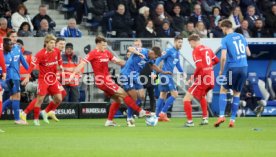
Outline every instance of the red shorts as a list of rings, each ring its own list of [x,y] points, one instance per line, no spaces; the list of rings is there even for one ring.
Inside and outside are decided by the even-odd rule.
[[[44,96],[48,94],[51,95],[61,94],[61,93],[63,90],[63,88],[59,81],[54,82],[56,83],[50,84],[44,81],[44,79],[39,79],[38,82],[38,90],[37,94],[41,96]]]
[[[118,90],[120,88],[116,83],[111,80],[107,81],[102,82],[104,83],[96,83],[97,87],[103,91],[104,91],[105,95],[109,97],[113,96]]]
[[[206,84],[203,83],[203,81],[199,82],[200,81],[195,81],[192,86],[188,89],[188,92],[194,96],[192,97],[194,97],[199,100],[203,97],[207,95],[208,91],[213,89],[214,87],[214,83]]]

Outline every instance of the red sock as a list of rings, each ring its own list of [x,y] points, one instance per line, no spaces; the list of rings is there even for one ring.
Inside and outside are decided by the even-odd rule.
[[[113,101],[110,107],[108,116],[108,120],[113,120],[114,116],[119,108],[120,107],[120,103],[114,102]]]
[[[40,107],[34,107],[34,119],[37,120],[39,119],[40,109]]]
[[[24,111],[24,113],[28,114],[30,112],[34,109],[34,106],[37,100],[37,98],[36,98],[32,100]]]
[[[48,106],[47,106],[45,110],[46,112],[47,113],[51,111],[55,111],[59,106],[61,104],[56,104],[52,101],[51,101]],[[62,101],[64,99],[67,94],[65,90],[63,90],[61,94],[62,94]]]
[[[188,120],[192,120],[192,108],[191,101],[184,101],[184,110],[186,113],[187,118]]]
[[[126,105],[136,111],[139,112],[142,110],[130,96],[127,96],[123,99]]]
[[[0,117],[1,119],[2,111],[2,101],[0,101]]]
[[[55,101],[51,101],[46,108],[45,111],[47,113],[56,108],[56,106],[59,106],[53,102]]]
[[[203,118],[207,118],[208,116],[207,103],[206,99],[204,96],[200,101],[200,103],[202,111],[202,116]]]

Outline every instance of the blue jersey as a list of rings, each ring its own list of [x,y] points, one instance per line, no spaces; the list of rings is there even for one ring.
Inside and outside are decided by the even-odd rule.
[[[221,49],[223,50],[227,50],[227,53],[226,68],[235,67],[241,67],[248,66],[247,61],[246,51],[246,47],[248,46],[247,42],[244,37],[243,35],[233,32],[235,33],[231,33],[224,37],[221,42]]]
[[[164,64],[162,68],[163,71],[169,71],[173,73],[174,68],[177,67],[177,68],[179,72],[183,72],[183,70],[180,64],[180,60],[179,58],[180,54],[179,50],[175,49],[177,48],[172,47],[172,48],[166,50],[166,54],[165,54],[162,56],[158,58],[157,57],[156,63],[157,67],[161,61],[164,60]]]
[[[4,54],[5,62],[7,70],[7,80],[20,80],[20,63],[22,63],[22,64],[27,71],[28,69],[28,64],[25,59],[23,55],[19,46],[15,44],[12,49],[11,52]]]
[[[142,48],[140,52],[146,57],[143,59],[139,56],[135,54],[131,54],[131,55],[128,59],[125,65],[121,70],[121,74],[124,75],[128,76],[133,72],[136,78],[137,77],[138,77],[141,71],[145,66],[146,63],[152,63],[152,65],[154,61],[149,58],[148,55],[149,50],[145,48]]]

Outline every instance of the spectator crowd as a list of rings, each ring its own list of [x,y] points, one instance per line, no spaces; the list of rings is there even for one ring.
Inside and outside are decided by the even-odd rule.
[[[23,3],[28,0],[0,0],[0,35],[5,36],[7,32],[12,29],[18,32],[18,36],[27,37],[33,36],[36,37],[42,37],[48,34],[52,34],[63,37],[82,37],[82,32],[77,28],[77,24],[81,24],[85,20],[87,24],[89,31],[99,32],[100,31],[107,36],[116,37],[162,38],[173,37],[180,34],[184,37],[186,37],[194,32],[203,38],[216,38],[224,36],[220,27],[220,22],[224,19],[228,19],[232,21],[235,31],[244,35],[248,38],[276,37],[276,5],[275,0],[65,0],[60,0],[65,8],[72,8],[73,16],[68,21],[68,25],[60,30],[55,30],[56,23],[47,13],[47,5],[40,5],[38,9],[38,14],[31,18],[26,7]],[[52,0],[44,0],[45,3]]]

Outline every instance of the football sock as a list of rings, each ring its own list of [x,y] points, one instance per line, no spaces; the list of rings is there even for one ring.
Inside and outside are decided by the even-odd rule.
[[[6,111],[7,107],[9,107],[12,103],[13,102],[9,99],[8,98],[5,102],[4,100],[3,106],[1,108],[2,111]],[[1,113],[2,115],[2,112]]]
[[[40,111],[40,107],[34,107],[34,120],[38,120],[39,118]]]
[[[108,120],[112,121],[113,120],[114,116],[118,110],[120,106],[120,103],[115,102],[111,102],[113,103],[111,104],[108,116]]]
[[[51,101],[46,108],[45,111],[47,113],[54,109],[56,106],[59,106],[53,102],[55,101]]]
[[[191,101],[184,101],[184,110],[186,114],[188,122],[189,121],[193,120],[192,119],[192,108]]]
[[[233,102],[231,110],[231,120],[235,120],[239,105],[240,99],[239,97],[234,97],[233,100]]]
[[[132,118],[133,114],[133,110],[129,107],[127,109],[127,118]],[[141,99],[137,99],[136,103],[139,107],[141,102],[140,100]]]
[[[37,100],[37,98],[36,98],[32,100],[24,111],[25,114],[27,114],[33,110],[34,108],[34,106]]]
[[[227,103],[226,94],[222,93],[224,94],[220,94],[219,99],[219,108],[220,112],[219,110],[219,115],[220,117],[224,117],[225,111],[225,110]]]
[[[166,101],[164,107],[162,108],[162,112],[165,113],[167,113],[168,110],[171,106],[175,100],[176,99],[172,96],[170,96]]]
[[[19,113],[20,109],[20,101],[18,100],[13,100],[12,102],[12,106],[14,114],[14,117],[16,121],[19,120],[20,120],[20,114],[19,116],[20,112]]]
[[[202,111],[202,118],[207,118],[208,116],[207,102],[205,97],[203,97],[200,101],[200,103]]]
[[[138,112],[140,112],[142,109],[137,105],[136,104],[134,100],[129,96],[127,96],[123,99],[125,103],[128,107],[130,107],[134,110]]]
[[[158,118],[160,111],[161,113],[161,111],[163,107],[164,99],[159,98],[156,103],[156,115]]]

